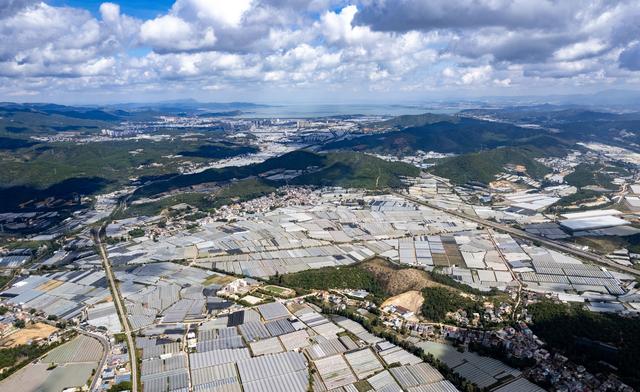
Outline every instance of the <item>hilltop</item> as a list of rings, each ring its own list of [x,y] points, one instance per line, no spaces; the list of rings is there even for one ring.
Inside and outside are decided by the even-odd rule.
[[[379,122],[372,125],[376,128],[385,129],[402,129],[412,127],[419,127],[440,122],[448,122],[457,123],[459,118],[458,117],[440,114],[425,113],[418,115],[403,115],[391,118],[391,119]]]
[[[380,298],[386,298],[410,291],[419,291],[427,287],[441,286],[432,280],[425,271],[414,268],[400,267],[381,259],[373,259],[364,262],[342,267],[326,267],[282,275],[273,278],[274,282],[289,287],[306,290],[319,289],[323,290],[353,288],[365,289]]]
[[[528,126],[535,123],[539,132],[551,132],[557,137],[571,143],[584,142],[601,142],[607,144],[616,145],[626,148],[638,148],[637,144],[640,144],[640,136],[631,130],[640,129],[640,112],[617,112],[593,109],[575,106],[536,105],[538,106],[520,106],[497,109],[477,109],[461,111],[460,115],[487,118]]]
[[[430,123],[418,126],[412,126],[396,131],[377,133],[330,143],[324,146],[328,150],[350,150],[400,154],[414,152],[418,150],[460,154],[510,145],[524,144],[529,139],[540,135],[540,130],[521,127],[509,124],[486,121],[469,118],[446,116],[442,121]],[[408,118],[413,116],[405,116],[398,123],[411,123]],[[413,121],[420,122],[424,115],[421,115]]]
[[[429,170],[434,174],[449,179],[456,183],[460,184],[472,181],[488,183],[495,179],[495,175],[503,171],[505,166],[509,164],[524,166],[528,174],[535,178],[541,178],[551,170],[534,159],[538,157],[550,156],[563,151],[563,147],[559,144],[553,148],[546,149],[531,145],[527,145],[515,147],[502,147],[489,150],[465,154],[445,159]]]

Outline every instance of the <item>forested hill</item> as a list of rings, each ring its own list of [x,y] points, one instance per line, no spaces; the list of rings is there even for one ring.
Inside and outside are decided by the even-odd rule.
[[[360,153],[348,152],[320,154],[304,150],[299,150],[269,159],[261,163],[238,167],[234,166],[217,169],[210,169],[196,174],[178,175],[154,182],[138,189],[135,193],[135,197],[148,197],[172,190],[210,182],[220,182],[257,176],[273,170],[300,170],[306,173],[285,182],[289,184],[371,188],[402,187],[401,176],[419,176],[419,169],[406,163],[394,162],[388,162],[378,158]],[[281,185],[281,182],[273,182],[274,185]]]
[[[329,150],[344,149],[360,151],[369,151],[395,153],[409,153],[419,150],[458,154],[505,146],[526,144],[527,140],[540,136],[542,131],[538,129],[526,128],[504,123],[485,121],[475,119],[452,116],[443,121],[417,126],[411,126],[398,131],[392,131],[372,134],[347,140],[343,140],[327,144],[325,148]],[[406,124],[411,122],[405,119]]]

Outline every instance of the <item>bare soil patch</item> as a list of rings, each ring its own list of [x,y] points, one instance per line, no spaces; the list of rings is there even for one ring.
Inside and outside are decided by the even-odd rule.
[[[400,306],[409,310],[415,313],[415,314],[419,313],[421,307],[424,301],[424,297],[422,295],[420,291],[413,290],[389,298],[383,302],[382,307],[385,307],[391,305]]]
[[[56,327],[43,323],[37,323],[34,325],[29,325],[25,328],[19,330],[6,337],[0,344],[3,347],[8,348],[26,344],[33,340],[41,338],[46,338],[54,332],[58,330]]]
[[[397,268],[386,261],[381,259],[373,259],[362,264],[362,268],[372,273],[382,287],[384,291],[392,295],[396,295],[404,293],[408,291],[419,291],[426,287],[440,286],[440,284],[432,281],[426,272],[418,269],[410,268]]]

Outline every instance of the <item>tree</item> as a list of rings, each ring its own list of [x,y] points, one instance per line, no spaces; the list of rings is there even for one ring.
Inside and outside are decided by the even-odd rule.
[[[114,392],[127,391],[131,390],[132,386],[132,385],[130,381],[124,381],[119,383],[112,386],[108,391],[109,392]]]
[[[140,228],[135,228],[137,229],[130,230],[128,233],[130,237],[134,238],[141,237],[145,235],[145,231],[144,230]]]
[[[14,325],[14,327],[22,329],[23,328],[25,328],[26,324],[24,320],[19,319],[15,321],[13,325]]]

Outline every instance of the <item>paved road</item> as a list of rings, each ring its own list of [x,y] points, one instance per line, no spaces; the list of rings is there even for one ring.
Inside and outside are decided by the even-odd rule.
[[[135,345],[133,339],[131,330],[124,306],[123,306],[121,298],[111,266],[104,245],[101,241],[99,231],[94,231],[95,244],[99,247],[101,256],[103,260],[103,264],[107,278],[109,281],[113,299],[123,327],[126,336],[131,365],[131,376],[132,392],[137,392],[138,388],[137,362]]]
[[[640,276],[640,270],[618,264],[605,257],[589,252],[580,250],[569,246],[563,243],[528,233],[510,226],[483,219],[476,216],[472,216],[456,210],[450,210],[433,204],[433,203],[400,193],[392,191],[392,193],[409,201],[442,211],[455,216],[510,234],[517,237],[537,242],[549,248],[583,258],[596,263],[603,264],[607,266],[636,276]]]

